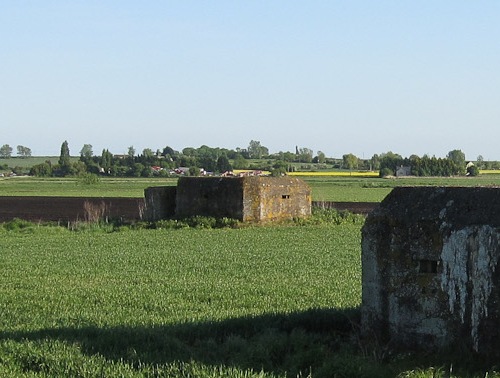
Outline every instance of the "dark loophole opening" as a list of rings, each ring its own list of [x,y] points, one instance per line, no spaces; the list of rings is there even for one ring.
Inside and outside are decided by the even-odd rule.
[[[419,273],[431,273],[435,274],[438,273],[439,267],[439,261],[435,260],[420,260],[419,263]]]

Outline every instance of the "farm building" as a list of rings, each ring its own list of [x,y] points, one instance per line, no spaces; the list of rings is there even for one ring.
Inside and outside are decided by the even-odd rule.
[[[466,348],[483,355],[500,356],[500,271],[498,267],[500,248],[500,188],[456,187],[443,188],[431,187],[401,187],[393,190],[368,217],[362,231],[362,326],[366,337],[375,334],[378,338],[406,348],[436,348],[453,346]]]
[[[396,177],[400,177],[409,176],[411,175],[411,167],[409,166],[401,166],[397,168],[395,174],[396,172]]]
[[[306,217],[311,214],[311,191],[308,185],[299,179],[287,177],[183,177],[179,178],[177,187],[165,187],[149,188],[145,190],[146,202],[146,218],[152,220],[168,218],[181,218],[199,215],[205,216],[234,218],[242,221],[261,222]]]

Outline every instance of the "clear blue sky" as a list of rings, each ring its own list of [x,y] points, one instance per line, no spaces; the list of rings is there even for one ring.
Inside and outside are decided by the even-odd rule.
[[[143,148],[160,149],[168,145],[176,149],[206,145],[213,147],[246,148],[250,140],[258,140],[272,152],[295,151],[295,146],[305,147],[337,158],[348,152],[367,159],[375,153],[393,151],[404,156],[429,154],[444,158],[449,150],[461,149],[469,160],[475,160],[480,153],[486,160],[500,160],[500,2],[459,0],[325,1],[220,0],[206,1],[17,0],[0,2],[0,144],[23,145],[31,148],[34,155],[59,155],[61,143],[68,139],[71,155],[77,155],[85,142],[99,155],[104,147],[117,154],[125,153],[131,144],[139,153]]]

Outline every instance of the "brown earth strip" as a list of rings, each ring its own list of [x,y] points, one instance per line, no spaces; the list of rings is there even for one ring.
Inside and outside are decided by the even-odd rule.
[[[96,217],[129,221],[140,220],[144,209],[144,200],[140,198],[114,198],[54,197],[9,197],[0,197],[0,222],[5,222],[17,218],[33,221],[53,221],[60,222],[92,220]],[[369,214],[379,203],[357,202],[315,202],[311,205],[327,208],[334,208],[338,210],[345,210],[360,214]]]
[[[0,197],[0,223],[17,218],[34,221],[63,221],[92,220],[92,217],[99,216],[110,219],[136,220],[140,219],[144,206],[144,200],[140,198],[94,198],[72,197],[43,197]]]

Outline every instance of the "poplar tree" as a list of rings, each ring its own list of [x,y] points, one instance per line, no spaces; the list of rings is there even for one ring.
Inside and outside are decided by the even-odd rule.
[[[58,162],[60,167],[61,172],[63,176],[69,174],[71,170],[70,152],[69,150],[68,143],[66,140],[62,143],[61,148],[60,157]]]

